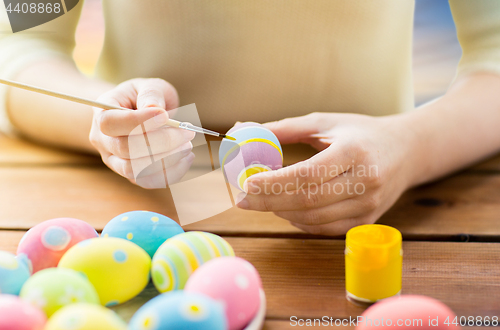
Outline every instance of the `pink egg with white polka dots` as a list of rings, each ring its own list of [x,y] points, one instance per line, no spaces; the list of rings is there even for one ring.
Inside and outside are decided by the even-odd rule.
[[[223,302],[228,320],[229,330],[238,330],[244,328],[252,319],[256,314],[259,308],[260,302],[260,292],[262,285],[259,274],[253,265],[246,260],[236,257],[220,257],[212,260],[204,264],[195,271],[189,279],[184,289],[186,291],[202,293],[212,298]]]
[[[42,330],[44,327],[47,320],[44,312],[16,296],[4,294],[0,294],[0,330]]]
[[[45,221],[31,228],[22,238],[18,246],[17,254],[20,259],[26,261],[33,274],[43,269],[57,266],[59,261],[66,251],[74,245],[84,240],[97,237],[98,235],[94,228],[87,223],[81,220],[70,218],[59,218]]]

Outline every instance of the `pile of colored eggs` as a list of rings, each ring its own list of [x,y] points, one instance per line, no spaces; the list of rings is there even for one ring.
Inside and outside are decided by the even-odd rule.
[[[229,183],[234,186],[242,190],[246,179],[255,174],[268,171],[276,170],[282,167],[283,163],[283,152],[279,141],[272,131],[257,123],[251,122],[247,122],[232,128],[226,133],[237,140],[233,141],[224,139],[221,143],[219,150],[219,162]]]
[[[173,220],[160,214],[144,211],[134,211],[119,215],[107,224],[100,237],[92,227],[83,221],[69,218],[48,220],[30,229],[21,239],[16,256],[0,250],[0,329],[36,330],[105,329],[115,330],[156,329],[221,329],[237,330],[245,328],[264,307],[262,286],[258,272],[249,262],[234,256],[233,248],[220,236],[203,232],[186,232]],[[147,303],[138,310],[128,325],[108,307],[126,302],[141,293],[151,279],[161,294]]]

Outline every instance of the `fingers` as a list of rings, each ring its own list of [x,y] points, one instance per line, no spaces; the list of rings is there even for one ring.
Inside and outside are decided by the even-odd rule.
[[[310,226],[314,226],[323,225],[345,219],[354,218],[361,216],[373,210],[369,205],[364,205],[359,199],[349,199],[325,207],[307,210],[291,211],[282,211],[274,212],[276,215],[282,218],[295,223]]]
[[[103,135],[95,142],[101,152],[105,151],[113,154],[120,158],[129,160],[152,156],[157,159],[157,155],[170,152],[174,153],[177,148],[190,142],[195,135],[179,129],[166,127],[153,132],[150,132],[145,135],[136,135],[116,137],[111,137]]]
[[[133,111],[117,110],[105,110],[94,108],[94,116],[98,118],[97,122],[103,134],[110,136],[122,136],[127,135],[136,128],[147,121],[148,132],[164,125],[168,122],[169,116],[167,110],[171,110],[178,107],[178,96],[175,88],[164,80],[160,79],[134,79],[123,83],[99,97],[98,101],[106,104],[119,106],[137,110]]]
[[[137,109],[142,109],[150,107],[159,107],[168,110],[170,110],[178,107],[179,101],[177,92],[173,86],[167,82],[161,79],[140,79],[133,83],[137,92],[137,98],[136,103]]]
[[[141,159],[145,165],[141,168],[137,168],[137,164],[133,165],[130,160],[126,160],[109,153],[103,156],[103,162],[116,173],[126,178],[130,181],[146,189],[153,189],[166,188],[166,182],[172,184],[179,181],[188,171],[194,159],[194,154],[188,150],[188,153],[177,153],[174,158],[164,158],[152,164],[149,156]]]
[[[122,158],[108,152],[103,158],[103,160],[107,166],[117,173],[127,178],[132,180],[139,176],[147,176],[157,172],[161,171],[166,167],[170,167],[178,163],[183,158],[189,155],[192,149],[192,144],[189,142],[172,151],[160,154],[155,154],[153,159],[158,160],[153,163],[150,155],[130,160]]]
[[[328,181],[337,176],[350,170],[356,162],[358,158],[349,145],[339,144],[332,144],[328,148],[305,161],[273,171],[258,173],[248,178],[244,184],[245,191],[250,194],[258,194],[264,192],[266,186],[278,185],[284,188],[286,191],[297,190],[312,184],[321,184]]]
[[[267,192],[256,194],[246,194],[245,201],[240,202],[238,206],[242,208],[261,211],[283,211],[304,210],[323,207],[335,203],[358,196],[366,190],[366,188],[363,182],[363,178],[351,176],[348,172],[347,175],[341,175],[323,184],[313,184],[291,191],[285,191],[287,187],[281,186],[270,186],[266,187]]]
[[[362,217],[364,218],[358,218],[346,219],[327,224],[312,226],[299,223],[291,222],[292,225],[302,230],[311,234],[317,235],[338,236],[344,235],[350,229],[363,224],[372,223],[376,222],[370,218]]]
[[[147,133],[148,142],[151,148],[151,152],[155,155],[161,153],[167,152],[175,149],[193,140],[196,134],[195,132],[189,131],[187,130],[169,127],[161,127],[163,128]],[[139,138],[136,136],[129,136],[129,143],[135,143],[135,140]]]
[[[185,130],[168,127],[164,127],[152,132],[149,132],[145,135],[131,135],[128,137],[113,138],[120,142],[116,145],[110,145],[110,151],[125,159],[134,159],[144,157],[149,155],[149,151],[157,160],[157,155],[169,152],[174,152],[177,148],[190,142],[194,137],[196,133]],[[146,142],[150,143],[148,149]]]
[[[134,183],[146,189],[160,189],[165,188],[175,183],[179,182],[182,178],[187,172],[191,166],[194,160],[195,156],[192,152],[189,155],[183,158],[176,164],[170,167],[163,169],[162,171],[151,174],[152,175],[142,176],[142,175],[135,179]]]
[[[100,129],[103,134],[111,137],[126,136],[133,134],[144,134],[140,125],[147,121],[147,125],[144,126],[146,131],[152,131],[165,125],[169,118],[168,113],[164,110],[160,108],[146,108],[148,109],[136,110],[106,110],[101,112],[98,117],[98,124]]]
[[[127,81],[120,84],[113,89],[101,95],[97,100],[97,101],[105,104],[119,107],[123,107],[129,109],[136,109],[136,104],[137,92],[130,82],[131,81]],[[94,107],[94,111],[104,111],[103,109],[95,108]]]
[[[323,122],[321,114],[315,113],[311,113],[311,114],[304,116],[289,118],[273,122],[262,124],[267,128],[271,130],[277,137],[282,144],[298,143],[311,137],[311,135],[319,133],[323,128]]]
[[[161,188],[166,186],[165,178],[169,176],[171,181],[179,180],[187,171],[194,158],[194,154],[191,154],[192,145],[190,141],[194,138],[195,133],[165,126],[168,122],[170,114],[174,113],[179,104],[178,96],[174,87],[162,79],[132,79],[121,84],[112,90],[100,96],[98,101],[112,106],[123,107],[132,110],[105,110],[94,107],[94,118],[92,127],[89,137],[91,142],[101,154],[105,164],[113,170],[131,181],[147,188]],[[151,165],[152,158],[157,161]]]
[[[179,100],[177,92],[173,86],[167,82],[161,79],[131,79],[120,84],[112,90],[105,93],[98,98],[98,101],[106,104],[119,106],[131,109],[142,109],[150,107],[157,107],[165,110],[169,110],[177,108],[179,104]]]

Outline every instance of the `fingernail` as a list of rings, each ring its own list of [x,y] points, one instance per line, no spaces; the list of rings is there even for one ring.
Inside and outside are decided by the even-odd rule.
[[[163,125],[167,123],[168,119],[168,114],[167,116],[166,112],[161,112],[157,114],[154,117],[155,122],[159,125]]]
[[[250,206],[248,201],[245,199],[244,199],[240,201],[237,205],[239,208],[244,209],[249,209]]]
[[[196,134],[197,133],[187,130],[183,130],[183,134],[187,139],[192,140],[193,140]]]

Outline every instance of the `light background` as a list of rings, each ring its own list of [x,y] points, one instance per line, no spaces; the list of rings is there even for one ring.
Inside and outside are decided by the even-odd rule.
[[[461,55],[461,50],[457,38],[454,24],[447,0],[416,0],[415,24],[414,33],[413,58],[415,101],[417,105],[424,103],[444,93],[454,76],[456,67]],[[87,74],[91,74],[98,59],[104,36],[104,24],[101,9],[101,0],[85,0],[82,16],[77,30],[76,39],[77,45],[74,53],[74,57],[80,69]]]

